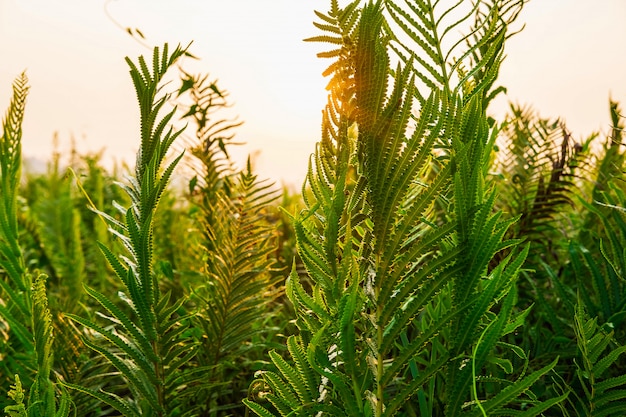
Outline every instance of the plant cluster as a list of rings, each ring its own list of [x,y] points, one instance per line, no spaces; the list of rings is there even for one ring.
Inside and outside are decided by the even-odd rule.
[[[127,59],[140,110],[140,144],[135,168],[123,179],[102,169],[98,155],[74,156],[66,169],[55,155],[46,174],[21,176],[21,128],[29,85],[25,73],[16,79],[0,142],[0,360],[1,407],[7,416],[378,416],[626,416],[626,175],[622,117],[617,103],[609,103],[613,129],[603,145],[594,135],[578,143],[562,121],[542,119],[529,108],[514,105],[503,122],[489,117],[489,104],[504,89],[496,84],[506,45],[524,0],[481,0],[444,5],[437,1],[353,1],[343,5],[331,0],[330,11],[316,13],[321,34],[308,40],[332,45],[318,56],[329,59],[328,103],[322,113],[322,130],[300,195],[293,195],[256,176],[250,163],[238,170],[228,155],[238,122],[214,117],[227,103],[228,94],[205,76],[180,71],[181,86],[177,91],[165,92],[162,78],[189,52],[184,48],[155,48],[151,62]],[[171,190],[167,187],[180,164],[188,169],[185,190]],[[193,137],[176,127],[180,119],[196,128]]]

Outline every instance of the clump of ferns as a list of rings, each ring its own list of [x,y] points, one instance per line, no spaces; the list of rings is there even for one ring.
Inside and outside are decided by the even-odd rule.
[[[540,118],[532,109],[511,104],[509,116],[502,126],[490,172],[490,176],[498,190],[497,206],[510,218],[520,217],[507,233],[510,238],[521,238],[530,243],[530,251],[521,275],[525,279],[519,280],[520,307],[525,308],[535,303],[530,319],[535,325],[526,327],[519,341],[535,358],[545,356],[546,362],[555,351],[567,356],[568,346],[572,334],[566,325],[570,312],[563,309],[562,303],[571,301],[571,292],[559,276],[570,257],[566,239],[574,238],[580,228],[580,214],[582,206],[577,196],[582,193],[586,186],[584,179],[591,168],[591,145],[595,135],[591,136],[581,143],[576,142],[561,121]]]
[[[265,402],[245,402],[259,416],[302,414],[312,415],[392,415],[397,412],[417,413],[417,404],[407,399],[419,397],[419,412],[434,412],[440,404],[446,415],[486,412],[506,413],[506,404],[520,405],[522,393],[556,365],[556,361],[507,385],[483,400],[484,391],[470,390],[477,371],[486,366],[499,338],[523,323],[523,315],[513,311],[515,300],[514,282],[528,250],[521,248],[489,271],[487,263],[499,251],[519,245],[502,237],[512,222],[493,212],[495,193],[485,185],[485,165],[495,135],[484,114],[484,94],[497,75],[503,37],[496,8],[480,24],[490,42],[471,73],[484,66],[484,79],[478,79],[473,90],[462,96],[447,74],[447,62],[440,55],[437,32],[439,23],[424,3],[405,9],[391,2],[370,2],[356,10],[354,2],[341,10],[333,0],[329,14],[318,14],[328,35],[317,38],[338,48],[327,54],[340,62],[351,45],[341,49],[350,15],[357,15],[354,29],[355,51],[341,76],[354,96],[344,97],[332,90],[323,118],[322,138],[312,156],[303,195],[307,208],[294,218],[299,250],[312,288],[305,288],[294,270],[287,284],[287,292],[296,307],[299,335],[288,338],[289,361],[271,351],[270,356],[278,372],[267,370],[253,386],[257,397],[264,396]],[[383,12],[392,13],[394,21],[419,48],[435,45],[425,53],[436,65],[412,55],[392,71],[388,47],[400,38],[391,35]],[[418,330],[420,321],[431,306],[447,299],[449,304],[422,333]],[[560,397],[545,401],[533,400],[525,414],[535,416],[564,398]],[[440,222],[433,208],[438,198],[448,204],[449,222]],[[472,347],[478,345],[473,368],[464,367]],[[354,121],[358,127],[356,144],[349,137]],[[424,183],[414,181],[417,175],[432,179]],[[421,91],[417,79],[426,84],[429,91]],[[465,409],[468,399],[473,397],[472,410]],[[429,165],[432,157],[440,158],[436,166]],[[433,395],[432,385],[443,382]],[[477,52],[481,45],[469,44]],[[398,44],[392,51],[400,55]],[[430,396],[423,394],[428,385]]]

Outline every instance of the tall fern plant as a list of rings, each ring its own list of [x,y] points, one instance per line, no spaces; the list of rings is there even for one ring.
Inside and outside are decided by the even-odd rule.
[[[308,209],[294,217],[299,252],[308,273],[304,279],[292,271],[286,290],[296,308],[300,333],[287,339],[290,361],[270,351],[276,371],[267,371],[254,383],[247,404],[257,415],[313,415],[384,416],[399,413],[432,415],[508,415],[514,410],[527,416],[537,415],[565,397],[543,401],[522,395],[557,362],[528,375],[510,375],[510,383],[503,378],[495,391],[476,380],[497,350],[510,351],[498,341],[523,323],[526,312],[515,312],[515,281],[528,249],[517,249],[517,242],[502,240],[513,220],[501,220],[501,213],[493,211],[495,195],[485,179],[496,132],[484,114],[502,57],[507,15],[513,2],[479,2],[465,19],[475,18],[472,34],[459,40],[468,44],[462,58],[473,57],[467,70],[454,63],[456,81],[450,76],[437,31],[447,34],[459,23],[441,29],[439,17],[451,12],[429,2],[408,3],[402,7],[392,2],[369,2],[360,8],[357,0],[342,8],[333,0],[329,14],[316,13],[322,22],[315,24],[327,33],[311,39],[336,44],[336,49],[321,55],[337,59],[326,72],[331,76],[329,102],[324,112],[322,138],[313,155],[303,195]],[[439,69],[412,53],[393,33],[385,12],[437,64]],[[490,267],[496,253],[511,247],[515,254]],[[401,59],[392,70],[390,51]]]
[[[0,317],[11,329],[13,346],[6,349],[10,354],[6,361],[12,362],[20,356],[13,353],[12,350],[25,354],[24,361],[16,366],[23,367],[23,371],[32,366],[28,361],[28,356],[34,352],[34,347],[32,342],[30,289],[31,285],[30,277],[27,273],[23,254],[19,242],[18,219],[18,193],[21,176],[21,146],[22,126],[28,90],[28,80],[24,72],[15,81],[13,85],[13,96],[8,110],[2,122],[2,135],[0,139],[0,194],[2,198],[0,205],[0,286],[1,290]]]
[[[198,244],[200,276],[191,283],[191,301],[197,309],[192,320],[193,325],[202,335],[196,360],[198,367],[192,390],[197,413],[208,415],[239,414],[243,411],[241,401],[254,371],[255,362],[263,359],[264,345],[269,336],[280,331],[274,326],[267,326],[268,322],[280,322],[280,310],[272,305],[279,291],[273,257],[276,250],[276,227],[269,222],[271,205],[278,195],[274,185],[266,180],[261,180],[254,174],[250,161],[242,172],[236,172],[229,156],[229,149],[234,143],[234,129],[242,123],[215,117],[215,113],[227,106],[227,92],[218,88],[215,82],[208,82],[207,76],[192,76],[185,73],[180,93],[189,90],[192,101],[184,117],[192,119],[196,127],[196,136],[188,145],[193,156],[186,161],[195,173],[189,185],[191,207],[201,234]]]
[[[162,117],[158,116],[169,98],[169,94],[160,94],[160,84],[166,72],[186,51],[179,47],[170,53],[166,43],[162,52],[155,47],[151,69],[141,56],[137,65],[127,58],[131,76],[138,96],[141,120],[141,144],[138,154],[134,177],[129,179],[129,184],[122,186],[130,198],[132,205],[128,208],[119,207],[126,219],[121,222],[104,213],[99,214],[110,221],[110,231],[122,241],[126,249],[126,255],[116,255],[107,247],[101,244],[101,250],[114,271],[121,284],[117,299],[111,299],[88,286],[84,290],[100,305],[105,325],[98,324],[94,319],[70,315],[74,321],[85,327],[88,336],[84,337],[84,343],[113,365],[127,386],[115,393],[109,388],[96,390],[68,382],[67,386],[92,396],[107,404],[126,416],[155,416],[180,415],[180,410],[176,411],[180,403],[181,367],[195,355],[195,347],[181,336],[185,329],[184,320],[176,314],[185,299],[171,301],[169,294],[162,294],[159,287],[158,276],[153,266],[153,223],[159,200],[182,154],[166,165],[164,161],[168,150],[182,131],[174,131],[168,126],[175,113],[174,109]]]
[[[0,139],[0,193],[2,200],[0,207],[0,314],[1,324],[11,330],[10,342],[0,350],[4,357],[2,361],[3,378],[15,376],[15,383],[9,391],[9,397],[17,403],[3,408],[11,416],[17,415],[22,416],[48,415],[56,417],[66,417],[69,413],[69,396],[66,390],[62,389],[62,396],[57,403],[57,387],[51,378],[53,363],[52,345],[54,341],[52,319],[48,306],[44,275],[37,273],[34,280],[26,267],[19,239],[18,222],[18,203],[17,199],[22,162],[21,157],[21,147],[22,125],[28,88],[27,76],[23,73],[13,84],[13,96],[5,118],[2,123],[2,135]],[[21,387],[20,374],[30,387],[26,400]]]

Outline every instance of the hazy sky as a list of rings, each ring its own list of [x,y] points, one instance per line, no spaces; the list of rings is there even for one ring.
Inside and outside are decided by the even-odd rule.
[[[312,24],[315,9],[326,11],[330,1],[282,0],[112,0],[106,8],[120,25],[140,28],[151,45],[187,43],[193,40],[191,51],[202,60],[184,62],[185,67],[193,73],[204,72],[219,80],[220,87],[229,91],[233,107],[230,114],[245,122],[236,136],[247,144],[236,152],[241,160],[248,153],[263,150],[255,159],[260,174],[300,186],[310,155],[320,134],[321,110],[325,103],[325,81],[320,74],[328,63],[314,56],[325,46],[301,42],[304,38],[319,34]],[[106,14],[104,0],[0,0],[0,111],[4,112],[9,102],[11,81],[26,68],[31,86],[24,126],[23,151],[25,155],[48,159],[51,155],[53,133],[58,132],[61,151],[68,151],[72,136],[79,151],[96,151],[106,147],[105,158],[132,161],[138,145],[138,113],[135,95],[124,58],[150,53],[116,25]],[[501,97],[492,109],[495,115],[504,115],[508,101],[531,104],[546,117],[562,117],[576,138],[586,137],[593,131],[608,131],[608,96],[626,104],[626,0],[531,0],[518,19],[527,28],[508,42],[499,84],[508,86],[508,95]]]

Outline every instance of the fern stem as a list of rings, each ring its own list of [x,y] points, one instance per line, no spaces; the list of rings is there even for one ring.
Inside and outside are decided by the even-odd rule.
[[[377,393],[376,416],[379,417],[383,415],[384,409],[384,386],[382,382],[384,374],[384,363],[383,352],[381,352],[381,347],[383,344],[383,335],[384,337],[383,327],[384,327],[380,321],[380,317],[382,317],[383,311],[383,306],[378,302],[380,291],[380,287],[382,284],[381,280],[377,280],[376,291],[376,297],[377,311],[376,315],[377,321],[377,376],[376,380],[377,382]],[[376,256],[376,265],[380,265],[381,261],[381,257],[378,253]]]
[[[165,375],[163,367],[161,360],[156,360],[154,363],[154,368],[157,382],[156,387],[158,401],[160,405],[164,405],[165,403],[164,387],[165,383],[164,376]],[[158,341],[152,341],[151,343],[155,358],[160,358],[159,344]],[[157,412],[159,417],[163,417],[163,409],[159,409]]]
[[[483,417],[487,417],[487,414],[482,405],[480,399],[479,401],[477,393],[476,362],[476,355],[480,344],[484,336],[495,321],[495,320],[490,322],[481,334],[473,350],[472,357],[472,394],[477,405],[483,415]]]

